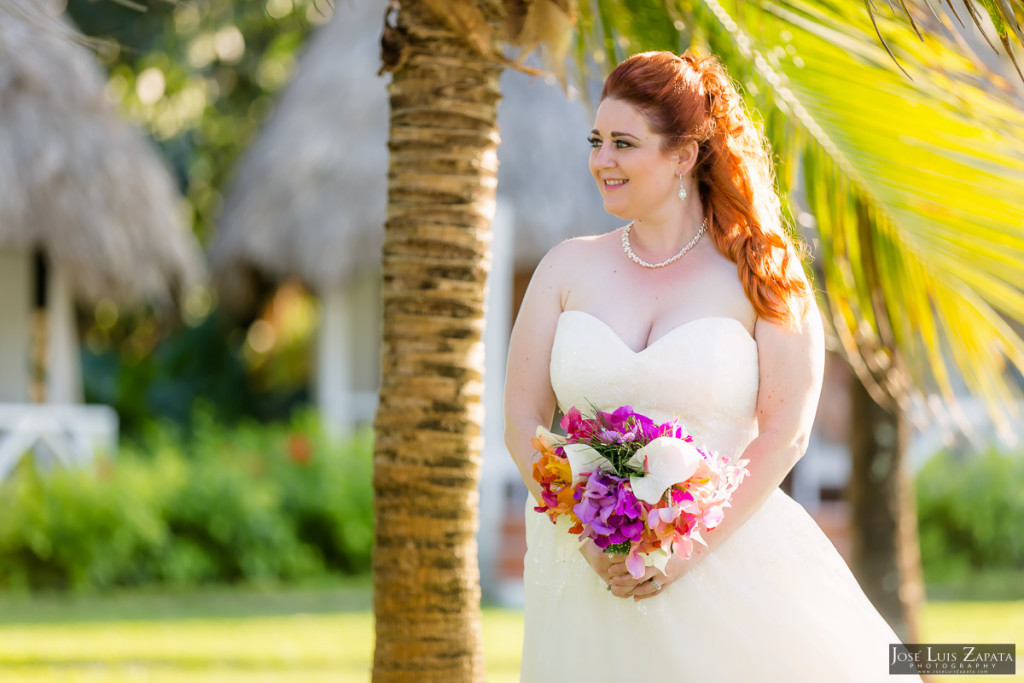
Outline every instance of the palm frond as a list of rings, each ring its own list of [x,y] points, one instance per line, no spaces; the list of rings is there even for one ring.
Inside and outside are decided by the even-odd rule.
[[[1009,59],[1023,82],[1024,75],[1014,53],[1011,37],[1015,40],[1018,47],[1024,47],[1024,31],[1021,27],[1021,18],[1024,14],[1024,4],[1019,0],[962,0],[977,30],[995,53],[999,52],[989,36],[989,22],[998,37]],[[931,15],[941,21],[927,0],[922,3],[915,3],[908,6],[904,0],[900,0],[900,9],[919,38],[924,39],[914,20],[914,14],[922,12],[921,4],[923,4]],[[964,25],[952,0],[945,0],[956,20]],[[876,17],[873,2],[867,0],[866,5],[873,22]],[[887,47],[887,41],[881,32],[877,31],[878,39]],[[982,14],[983,10],[988,22],[983,19]],[[895,62],[896,57],[889,52]]]
[[[913,80],[899,74],[876,37],[872,20],[854,0],[738,2],[728,10],[716,0],[697,0],[680,6],[695,37],[721,56],[763,118],[765,129],[779,156],[779,183],[813,219],[806,220],[818,252],[816,264],[836,341],[865,385],[879,403],[896,405],[920,422],[935,416],[936,396],[941,397],[942,416],[956,415],[956,397],[965,390],[984,398],[994,418],[1006,427],[1010,400],[1021,393],[1008,367],[1024,373],[1024,341],[1010,322],[1024,323],[1024,143],[1024,110],[999,75],[978,71],[978,66],[940,34],[927,30],[890,40],[889,48]],[[898,17],[874,17],[880,32],[898,36]],[[639,49],[666,48],[635,36]],[[646,7],[658,7],[658,0],[646,0]]]
[[[1005,410],[1019,390],[1005,371],[1008,361],[1020,369],[1024,343],[1004,320],[1024,321],[1024,145],[1010,131],[1024,129],[1024,115],[1000,94],[981,89],[969,63],[936,38],[904,49],[906,68],[917,71],[912,83],[887,68],[868,31],[827,5],[815,4],[812,17],[804,3],[781,2],[737,7],[760,37],[792,32],[791,49],[781,53],[771,45],[759,45],[761,67],[762,106],[788,99],[800,126],[811,132],[805,152],[817,157],[817,164],[847,176],[841,192],[805,172],[789,184],[805,186],[811,214],[846,215],[832,222],[817,221],[821,243],[829,245],[829,267],[823,268],[825,289],[856,304],[845,308],[847,329],[859,335],[860,375],[865,371],[905,408],[929,406],[923,396],[937,392],[953,415],[959,386],[985,399],[994,418],[1007,427]],[[740,41],[719,17],[716,46],[722,50]],[[848,42],[859,48],[849,52],[834,41],[835,27],[845,25]],[[788,131],[768,125],[769,136],[777,141]],[[903,372],[916,391],[900,392]],[[936,72],[925,67],[925,55],[943,67]],[[840,277],[835,264],[847,263],[847,272]],[[877,361],[879,351],[891,357],[889,363]]]

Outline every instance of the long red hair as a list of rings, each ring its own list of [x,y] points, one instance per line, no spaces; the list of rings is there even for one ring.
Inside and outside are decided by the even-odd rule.
[[[652,130],[663,138],[662,151],[671,152],[694,140],[698,145],[698,155],[692,172],[698,187],[711,234],[719,250],[737,264],[739,276],[746,293],[759,317],[792,325],[810,296],[810,287],[802,271],[800,250],[782,227],[781,202],[776,188],[770,147],[761,128],[752,121],[732,81],[717,58],[687,51],[682,57],[669,52],[648,52],[635,55],[618,65],[606,79],[601,98],[620,99],[638,108]]]

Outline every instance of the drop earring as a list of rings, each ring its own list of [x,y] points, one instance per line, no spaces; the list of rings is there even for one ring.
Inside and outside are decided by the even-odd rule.
[[[685,200],[688,194],[684,186],[681,172],[678,176],[680,181],[680,188],[678,194],[680,200]]]

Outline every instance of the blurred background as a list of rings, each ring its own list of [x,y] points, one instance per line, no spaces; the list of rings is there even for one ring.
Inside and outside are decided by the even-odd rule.
[[[4,0],[0,13],[0,680],[366,680],[371,658],[372,430],[380,372],[380,262],[387,203],[388,77],[378,75],[386,4],[364,0],[180,0],[176,2]],[[756,107],[773,73],[796,79],[772,91],[782,115],[764,110],[765,125],[780,155],[779,183],[789,194],[788,220],[806,237],[831,326],[826,383],[810,449],[783,486],[816,517],[848,562],[856,550],[857,443],[899,442],[916,534],[905,551],[919,558],[920,574],[891,579],[920,597],[919,642],[1024,642],[1024,461],[1019,418],[1024,154],[1021,81],[1006,53],[993,51],[974,25],[934,15],[942,45],[889,36],[916,82],[901,76],[874,34],[863,5],[823,4],[805,36],[795,14],[747,46],[710,3],[637,11],[617,39],[600,36],[570,71],[570,84],[507,69],[502,77],[500,172],[488,291],[484,444],[479,543],[487,663],[492,680],[517,680],[521,621],[524,488],[502,445],[501,399],[506,339],[530,274],[548,248],[568,237],[614,229],[587,171],[587,132],[602,65],[652,44],[682,51],[692,39],[720,50],[757,50],[750,73],[733,71]],[[878,199],[872,225],[879,244],[890,220],[921,240],[878,250],[884,293],[857,292],[864,254],[841,245],[860,207],[843,193],[859,181]],[[901,284],[927,280],[930,268],[954,271],[993,308],[1002,345],[968,334],[981,327],[930,284],[922,306]],[[915,325],[922,308],[949,324],[952,335]],[[581,11],[580,33],[604,31],[597,15]],[[870,79],[905,109],[859,89]],[[888,421],[867,414],[875,403],[904,418]],[[779,11],[815,13],[794,3],[777,3]],[[836,62],[824,45],[837,46],[850,64]],[[911,320],[909,332],[881,318]]]

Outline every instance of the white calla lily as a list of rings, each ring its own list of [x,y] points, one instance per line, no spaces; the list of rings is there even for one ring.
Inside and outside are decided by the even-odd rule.
[[[697,448],[692,443],[671,437],[659,437],[637,451],[629,461],[630,466],[643,468],[645,457],[647,464],[647,474],[630,477],[633,493],[639,499],[653,505],[660,501],[666,489],[675,484],[685,481],[694,474],[703,458]]]
[[[664,548],[657,548],[644,555],[645,565],[654,567],[664,574],[667,574],[667,563],[671,556]]]
[[[614,471],[611,463],[595,449],[584,444],[565,444],[563,448],[569,463],[574,481],[578,479],[583,472],[591,472],[599,470]]]
[[[564,439],[556,435],[551,431],[540,425],[538,425],[535,432],[535,436],[549,444],[560,444]]]

